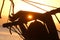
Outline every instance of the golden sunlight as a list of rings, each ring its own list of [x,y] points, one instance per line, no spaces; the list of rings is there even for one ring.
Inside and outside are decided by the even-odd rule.
[[[45,13],[46,11],[42,10],[42,9],[37,8],[35,6],[33,6],[21,0],[13,0],[15,5],[14,5],[14,13],[18,12],[18,11],[20,11],[20,10],[25,10],[26,11],[40,12],[40,13]],[[6,20],[8,20],[8,19],[6,19],[6,18],[8,18],[9,12],[10,10],[9,9],[10,9],[11,3],[9,0],[5,0],[5,4],[4,4],[3,11],[2,11],[2,20],[3,20],[3,22],[2,21],[0,22],[1,25],[2,23],[6,22]],[[46,4],[47,5],[53,6],[58,8],[60,7],[60,0],[26,0],[26,1],[34,1],[34,2],[37,2],[42,4]],[[34,3],[32,3],[33,4],[48,11],[50,11],[57,8],[52,8],[52,7],[44,6],[44,5],[34,4]],[[1,4],[0,6],[0,9],[1,9],[2,2],[4,1],[0,0],[0,4]],[[57,20],[55,18],[53,18],[55,23],[57,23]],[[60,17],[59,15],[57,15],[59,19]],[[31,18],[31,16],[28,17]],[[11,14],[11,12],[10,13]],[[5,17],[5,19],[4,18]],[[31,3],[31,2],[30,3]],[[53,16],[54,17],[54,16]],[[1,20],[1,19],[0,19]],[[4,20],[3,20],[4,19]],[[5,20],[5,21],[4,21]]]
[[[33,19],[33,16],[32,15],[28,15],[28,19]]]
[[[25,10],[26,11],[40,12],[40,13],[45,13],[46,11],[43,10],[35,7],[27,3],[25,3],[24,1],[21,0],[13,0],[15,5],[14,5],[14,13],[15,13],[21,10]],[[50,6],[53,6],[59,8],[60,7],[60,0],[30,0],[30,1],[38,2],[42,4],[50,5]],[[8,18],[9,12],[10,10],[9,9],[10,9],[11,3],[9,0],[5,0],[5,3],[3,8],[3,11],[2,11],[2,17],[7,17]],[[48,7],[43,5],[36,5],[36,6],[39,6],[41,8],[45,9],[45,10],[50,11],[57,8]],[[2,0],[0,0],[0,9],[1,9],[1,6],[3,1]],[[59,19],[60,17],[59,15],[57,15]],[[54,20],[56,24],[57,22],[56,20]],[[0,22],[0,25],[2,22]],[[54,18],[54,19],[56,19]],[[28,1],[29,1],[29,0]],[[11,13],[10,13],[11,14]],[[53,16],[54,17],[54,16]],[[30,17],[31,18],[31,17]],[[2,18],[3,19],[3,18]],[[1,20],[1,19],[0,19]],[[4,19],[5,20],[5,19]],[[4,21],[3,21],[4,22]]]
[[[44,13],[48,11],[51,11],[52,10],[60,7],[60,0],[25,0],[27,1],[31,1],[40,3],[42,4],[37,4],[30,2],[28,3],[32,3],[30,4],[29,4],[21,0],[13,0],[14,4],[14,14],[21,10],[24,11],[30,11],[35,12]],[[11,16],[12,10],[11,11],[10,10],[11,3],[10,0],[5,0],[5,1],[2,13],[2,18],[0,20],[0,25],[4,24],[2,23],[7,23],[9,20],[8,21],[9,17],[8,18],[9,15],[9,10],[10,11],[10,14]],[[52,17],[56,26],[57,29],[60,30],[60,22],[59,24],[55,16],[53,14]],[[1,12],[1,8],[3,0],[0,0],[0,10]],[[31,22],[34,22],[36,20],[32,20],[34,21],[27,22],[27,26],[29,26]],[[60,20],[60,13],[59,13],[57,14],[56,14],[59,20]],[[33,19],[33,16],[31,15],[27,17],[30,19]],[[8,33],[1,32],[1,34],[4,33],[2,34],[6,34]],[[52,6],[54,7],[50,7],[46,6],[47,5]],[[31,4],[32,4],[36,5],[36,6],[32,6]],[[44,11],[45,9],[47,11]],[[39,7],[35,7],[37,6],[38,6]],[[52,8],[55,7],[57,8]],[[43,8],[44,10],[42,10]],[[37,21],[39,21],[38,19]],[[42,9],[41,10],[41,8],[42,8]],[[26,26],[26,25],[25,24],[25,26]],[[2,28],[2,30],[3,30],[3,29]],[[15,35],[15,34],[14,33],[14,35]],[[6,38],[5,37],[5,39],[6,39]],[[44,4],[45,4],[45,5],[44,5]]]

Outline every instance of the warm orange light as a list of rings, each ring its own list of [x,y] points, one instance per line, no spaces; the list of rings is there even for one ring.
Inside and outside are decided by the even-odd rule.
[[[28,19],[32,19],[34,17],[32,15],[28,15]]]

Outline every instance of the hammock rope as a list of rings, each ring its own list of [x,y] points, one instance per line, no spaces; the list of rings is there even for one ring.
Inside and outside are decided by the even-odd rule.
[[[44,11],[48,11],[35,5],[28,2],[25,2],[24,0],[24,2],[29,4],[35,7]]]
[[[44,4],[42,4],[37,2],[29,1],[27,2],[30,2],[41,5],[50,7],[54,8],[58,8],[53,6],[52,6]]]

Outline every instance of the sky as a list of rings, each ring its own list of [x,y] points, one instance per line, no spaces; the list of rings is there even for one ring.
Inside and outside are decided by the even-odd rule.
[[[11,35],[9,33],[7,29],[2,28],[2,26],[1,26],[3,23],[6,23],[10,21],[8,20],[9,11],[11,3],[9,0],[5,0],[4,7],[3,7],[3,11],[2,11],[2,18],[0,19],[0,25],[1,27],[0,27],[0,38],[2,40],[6,39],[6,40],[8,40],[8,38],[5,38],[5,37],[10,37]],[[21,10],[25,10],[25,11],[32,11],[33,12],[45,13],[46,11],[41,10],[42,10],[33,6],[28,4],[29,4],[24,2],[24,1],[21,0],[14,0],[14,4],[16,5],[14,6],[14,13],[15,13]],[[60,7],[60,0],[26,0],[26,1],[34,1],[34,2],[38,2],[42,4],[46,4],[47,5],[53,6],[58,8]],[[43,6],[43,5],[37,5],[38,7],[42,8],[48,11],[50,11],[57,8],[52,8],[52,7]],[[56,26],[57,30],[60,30],[60,25],[55,17],[53,14],[52,17]],[[0,10],[2,5],[2,2],[3,0],[0,0]],[[60,21],[60,14],[58,13],[58,14],[56,14]],[[10,40],[13,40],[13,38],[12,39],[10,38]],[[19,40],[17,35],[17,39]],[[6,30],[5,32],[4,30]],[[6,34],[6,33],[8,33]],[[35,5],[36,5],[36,4]],[[3,31],[2,30],[3,30]],[[13,37],[14,37],[14,36]]]

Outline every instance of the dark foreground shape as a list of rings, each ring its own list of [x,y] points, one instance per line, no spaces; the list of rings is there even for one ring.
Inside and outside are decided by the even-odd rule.
[[[16,25],[20,25],[18,23],[18,21],[14,21],[16,22],[11,22],[3,24],[2,26],[5,27],[11,27]]]
[[[48,30],[47,32],[46,26],[41,23],[41,22],[36,21],[32,23],[31,23],[28,29],[28,35],[27,33],[28,37],[25,39],[31,40],[50,40]],[[26,35],[25,34],[25,36],[26,36]],[[30,39],[28,39],[28,38],[29,38]]]
[[[20,11],[16,13],[15,15],[12,16],[12,17],[10,17],[10,21],[14,21],[14,22],[11,22],[11,23],[5,23],[5,24],[3,24],[4,27],[12,27],[12,25],[19,25],[22,32],[22,34],[25,37],[25,40],[35,40],[36,39],[36,40],[40,40],[41,37],[41,40],[45,40],[46,39],[46,40],[59,40],[58,33],[57,33],[57,30],[51,15],[50,15],[55,14],[60,12],[60,8],[57,8],[56,10],[52,10],[53,11],[47,12],[45,14],[35,13],[35,12],[29,12],[29,11]],[[28,21],[32,21],[27,19],[27,15],[31,14],[30,15],[33,15],[34,18],[32,20],[38,19],[42,21],[46,24],[49,31],[49,34],[47,34],[47,37],[46,34],[44,35],[44,33],[48,33],[45,31],[45,27],[43,28],[43,25],[42,28],[40,28],[41,26],[39,25],[40,23],[36,22],[36,23],[32,23],[28,29],[28,30],[24,27],[23,23],[27,23]],[[38,31],[40,31],[40,29],[43,30],[40,33]],[[15,21],[16,19],[18,19],[18,21]],[[44,35],[44,37],[42,35]],[[32,25],[32,24],[34,24]],[[34,27],[36,27],[34,28]],[[37,30],[39,30],[37,31]],[[36,25],[35,24],[36,24]],[[43,28],[43,29],[42,28]],[[44,31],[44,32],[43,32]],[[40,33],[41,33],[41,34]],[[37,37],[36,37],[37,36]]]

